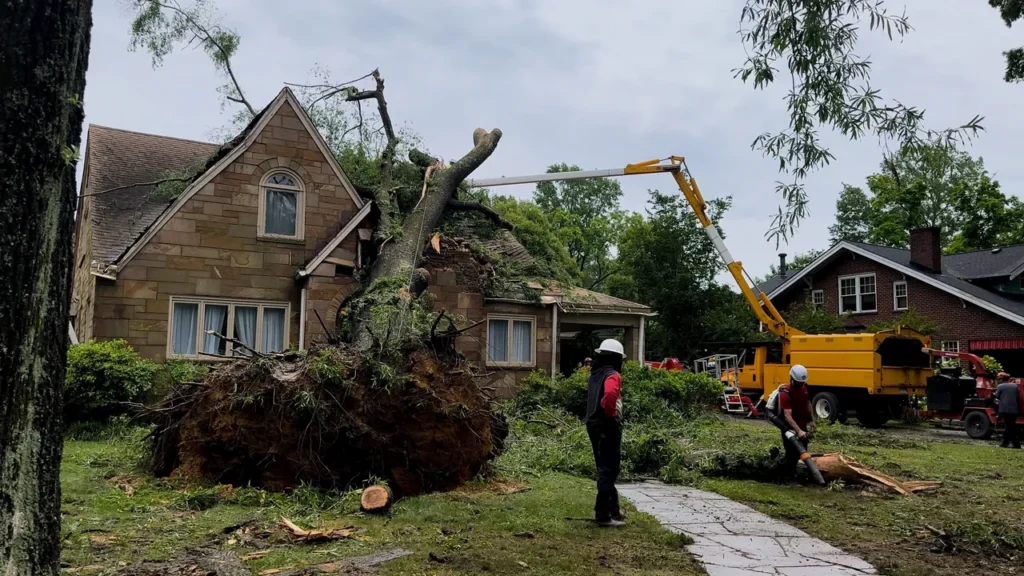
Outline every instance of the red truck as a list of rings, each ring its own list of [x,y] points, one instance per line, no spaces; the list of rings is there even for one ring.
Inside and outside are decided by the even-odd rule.
[[[943,351],[926,348],[922,351],[934,357],[959,360],[970,365],[973,377],[962,376],[958,378],[953,376],[942,374],[929,378],[927,384],[927,395],[928,409],[916,413],[925,418],[962,422],[966,432],[973,439],[988,439],[993,435],[997,422],[997,415],[992,396],[996,385],[981,359],[976,355],[968,353]],[[1011,378],[1010,381],[1017,384],[1022,404],[1024,404],[1024,381],[1020,378]],[[1017,424],[1024,424],[1024,417],[1020,417]]]

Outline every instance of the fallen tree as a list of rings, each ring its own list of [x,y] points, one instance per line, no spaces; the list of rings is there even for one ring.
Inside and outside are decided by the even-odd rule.
[[[295,85],[305,109],[329,142],[359,194],[374,204],[375,227],[361,267],[354,272],[362,288],[341,304],[337,331],[308,352],[264,355],[236,341],[236,352],[245,351],[246,357],[219,365],[201,382],[179,383],[162,403],[146,410],[156,424],[153,434],[153,471],[158,475],[172,474],[283,490],[303,483],[339,487],[384,477],[399,495],[451,488],[479,473],[500,449],[504,426],[496,426],[487,397],[474,381],[473,370],[454,347],[465,328],[442,310],[434,310],[428,293],[431,277],[423,266],[423,253],[446,212],[474,212],[503,228],[511,228],[494,210],[458,197],[462,182],[494,152],[502,131],[476,129],[469,152],[454,162],[445,162],[415,147],[393,124],[382,75],[375,70],[351,82]],[[199,169],[169,176],[162,192],[172,198],[233,146],[240,143],[262,115],[248,100],[231,63],[241,37],[221,23],[206,0],[187,4],[133,0],[132,47],[146,47],[157,65],[176,45],[201,44],[227,82],[221,92],[227,103],[240,106],[236,120],[247,127]],[[372,505],[386,508],[386,498]]]

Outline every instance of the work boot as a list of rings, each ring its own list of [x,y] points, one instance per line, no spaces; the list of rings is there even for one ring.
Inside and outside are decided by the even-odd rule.
[[[600,527],[605,528],[618,528],[623,527],[627,524],[623,521],[615,519],[610,519],[606,520],[599,520],[595,523]]]

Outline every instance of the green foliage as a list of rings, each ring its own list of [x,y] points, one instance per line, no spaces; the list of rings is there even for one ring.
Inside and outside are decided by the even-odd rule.
[[[901,37],[911,30],[906,17],[890,15],[880,0],[746,0],[741,16],[741,34],[748,57],[736,76],[759,90],[778,80],[791,87],[787,99],[789,122],[787,128],[775,133],[765,133],[754,139],[753,148],[778,161],[780,171],[794,177],[790,183],[779,183],[777,190],[785,207],[779,207],[769,234],[778,241],[788,238],[807,213],[808,196],[802,182],[809,173],[831,162],[835,157],[819,138],[819,129],[834,129],[852,141],[871,135],[883,140],[896,140],[902,145],[913,145],[937,137],[950,147],[960,144],[981,129],[979,117],[960,127],[936,132],[924,128],[924,111],[896,102],[885,102],[870,82],[871,61],[857,54],[859,35],[862,27]],[[780,68],[789,73],[784,78],[779,72]]]
[[[121,403],[144,401],[152,386],[153,380],[159,368],[156,364],[139,356],[123,339],[102,342],[92,341],[70,346],[67,357],[67,368],[64,392],[64,408],[65,422],[100,420],[128,411]]]
[[[544,269],[540,271],[544,277],[549,278],[570,286],[578,285],[581,281],[581,274],[575,260],[569,251],[561,235],[563,231],[556,226],[551,215],[535,203],[506,196],[496,196],[490,200],[490,205],[507,221],[516,228],[511,233],[529,252]]]
[[[354,319],[359,318],[363,327],[371,332],[375,348],[383,360],[392,360],[400,357],[408,347],[421,343],[427,339],[436,316],[432,311],[433,301],[428,291],[413,299],[408,292],[409,277],[400,275],[378,278],[358,296],[351,300],[343,313],[340,328],[341,334],[350,340],[354,335]]]
[[[626,362],[622,371],[623,421],[633,423],[650,421],[666,425],[697,414],[717,402],[724,390],[722,384],[706,375],[689,372],[650,369],[637,362]],[[546,407],[553,407],[564,411],[578,418],[584,418],[586,414],[589,369],[584,368],[567,377],[557,376],[554,382],[547,376],[540,372],[533,373],[525,380],[522,389],[510,403],[508,409],[511,414],[528,414]]]
[[[868,238],[868,217],[871,205],[867,196],[861,188],[845,184],[836,203],[836,222],[829,227],[830,242],[834,244],[842,241],[859,242],[866,242]]]
[[[205,162],[198,162],[189,166],[176,170],[169,170],[162,173],[157,180],[159,183],[155,185],[153,195],[156,199],[167,202],[174,200],[184,192],[200,173],[204,171],[205,167]]]
[[[957,253],[1015,243],[1024,240],[1024,206],[1016,197],[1004,195],[998,183],[990,177],[981,158],[974,158],[965,153],[951,149],[939,141],[922,145],[905,146],[895,155],[884,159],[878,172],[867,177],[868,195],[859,188],[845,185],[836,206],[836,223],[829,228],[833,241],[845,240],[864,241],[880,245],[904,248],[909,247],[909,231],[917,228],[935,226],[941,229],[944,248],[947,253]]]
[[[76,165],[80,157],[80,150],[78,146],[64,146],[61,151],[62,159],[65,165],[70,166]]]
[[[218,88],[224,102],[246,102],[231,67],[231,59],[237,52],[240,42],[240,37],[237,32],[222,25],[212,3],[207,0],[193,0],[191,5],[182,6],[176,2],[168,3],[161,0],[130,0],[135,12],[131,27],[130,49],[134,51],[141,47],[151,55],[153,66],[157,67],[179,45],[185,46],[198,45],[210,58],[215,68],[225,79],[225,84]],[[234,124],[241,126],[248,122],[256,112],[248,107],[235,115]]]
[[[790,325],[808,334],[832,334],[845,332],[845,321],[846,315],[839,315],[829,312],[822,306],[815,306],[808,295],[805,299],[791,306],[785,313],[785,318]]]
[[[339,347],[329,346],[316,351],[308,355],[306,362],[306,370],[319,384],[336,383],[342,383],[348,378],[348,369]]]
[[[1002,372],[1004,370],[1002,364],[992,356],[986,355],[981,357],[981,359],[987,371],[994,373]]]
[[[1004,76],[1005,82],[1024,82],[1024,47],[1009,50],[1003,53],[1006,59],[1006,70]],[[999,10],[1000,15],[1007,27],[1011,27],[1016,21],[1024,17],[1024,0],[989,0],[990,6]]]
[[[756,326],[753,316],[733,291],[716,283],[715,277],[723,268],[720,258],[686,201],[677,194],[668,195],[653,191],[647,208],[648,219],[634,214],[625,221],[618,245],[619,273],[608,282],[611,295],[650,305],[658,315],[657,320],[648,324],[647,345],[651,357],[687,357],[697,350],[700,343],[711,340],[740,340],[751,335]],[[708,210],[711,220],[717,224],[731,203],[731,198],[710,200]]]
[[[177,383],[184,382],[200,382],[209,372],[209,365],[185,360],[176,360],[172,359],[165,362],[163,370],[173,382]]]
[[[617,179],[593,179],[538,183],[534,195],[535,203],[549,215],[556,232],[583,275],[583,287],[600,290],[609,276],[615,272],[615,265],[611,250],[616,244],[621,225],[627,214],[618,208],[622,191]],[[580,171],[581,167],[562,163],[548,166],[547,173]]]
[[[925,335],[933,334],[942,330],[942,325],[925,316],[920,314],[915,309],[911,308],[902,313],[900,317],[892,321],[879,321],[872,324],[867,327],[867,332],[878,332],[890,330],[894,330],[900,327],[909,328]]]

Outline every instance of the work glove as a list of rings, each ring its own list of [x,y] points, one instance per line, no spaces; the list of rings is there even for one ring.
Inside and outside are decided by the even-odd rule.
[[[623,405],[621,398],[616,401],[615,410],[616,416],[616,420],[621,423],[622,419],[622,415]]]

